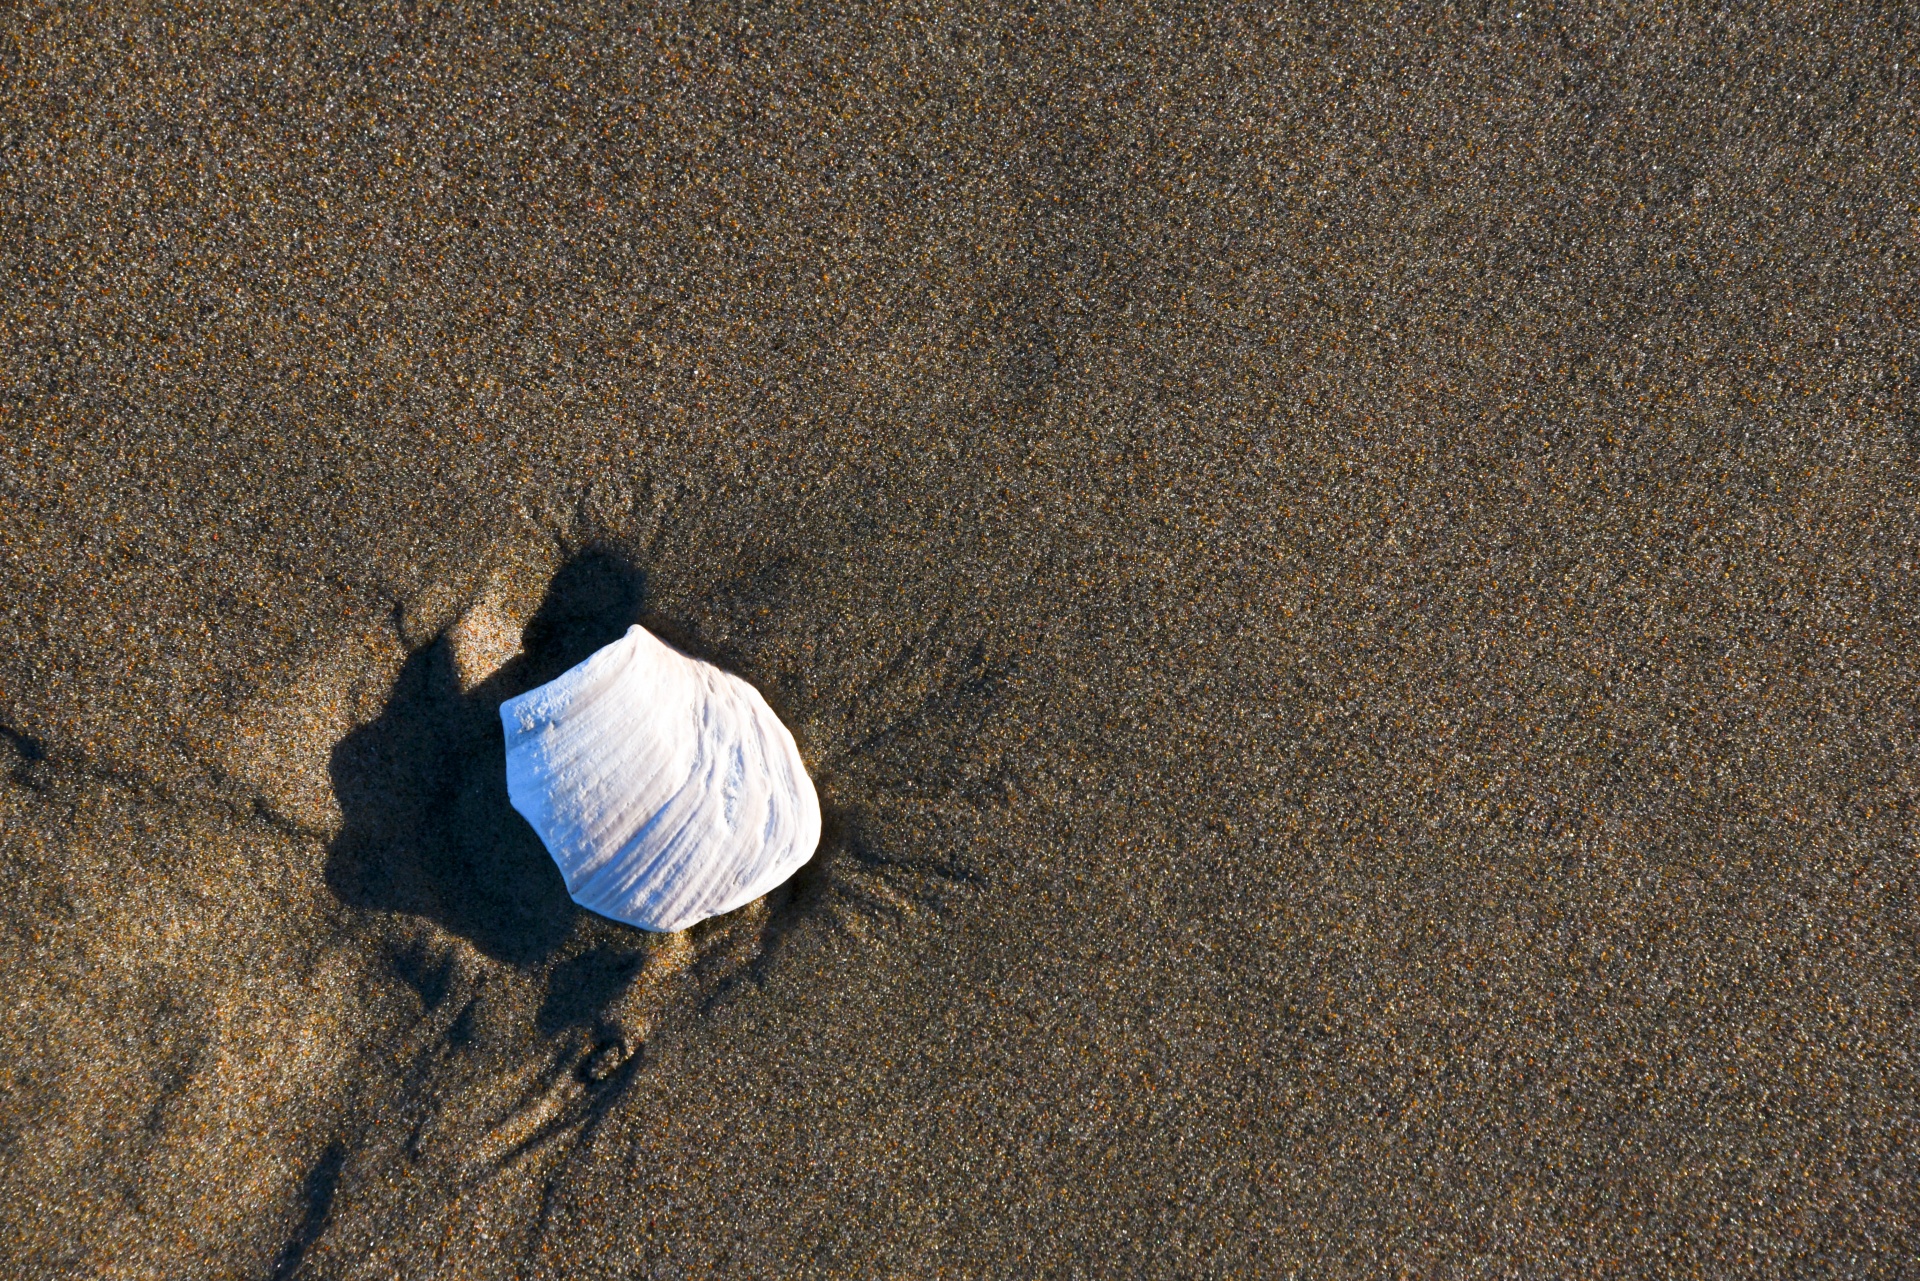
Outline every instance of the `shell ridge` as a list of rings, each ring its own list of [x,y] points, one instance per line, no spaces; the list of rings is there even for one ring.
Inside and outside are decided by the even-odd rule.
[[[682,852],[681,836],[693,817],[682,804],[675,804],[681,796],[677,793],[651,817],[644,829],[602,861],[588,884],[583,884],[579,899],[591,898],[597,903],[624,901],[634,884],[672,871]],[[632,857],[647,836],[656,836],[657,843],[650,857],[639,858]]]
[[[583,884],[580,900],[598,910],[600,904],[624,902],[630,897],[626,892],[636,881],[652,878],[673,870],[683,854],[683,833],[698,817],[698,794],[690,791],[690,785],[698,778],[705,763],[706,745],[705,737],[695,737],[687,773],[665,796],[645,826],[648,830],[660,829],[659,847],[650,858],[643,860],[630,858],[640,833],[609,852],[594,874],[591,884]],[[616,871],[624,863],[628,865],[628,874],[608,879],[605,874]],[[590,904],[583,901],[589,896],[594,901]]]
[[[641,707],[625,716],[602,714],[590,717],[575,736],[574,748],[583,756],[604,742],[616,744],[591,767],[593,776],[577,785],[577,795],[596,797],[605,793],[608,780],[621,776],[644,780],[625,794],[619,805],[609,808],[584,807],[576,838],[569,845],[585,844],[597,849],[583,858],[577,856],[573,883],[585,890],[585,882],[632,844],[638,829],[648,827],[655,814],[684,785],[671,776],[685,774],[692,763],[690,750],[677,750],[674,736],[653,733],[660,722],[674,718],[674,680],[644,681],[645,673],[636,671],[651,695]],[[642,654],[638,641],[651,638],[636,625],[627,635],[622,675],[637,667]]]
[[[621,733],[597,773],[597,786],[619,776],[639,780],[615,806],[605,807],[589,819],[589,830],[593,840],[620,848],[630,843],[635,831],[648,825],[680,785],[673,778],[685,770],[679,754],[646,732],[648,725],[621,726]]]

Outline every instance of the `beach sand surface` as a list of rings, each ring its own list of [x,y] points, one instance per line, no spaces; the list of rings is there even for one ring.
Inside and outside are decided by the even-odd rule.
[[[413,3],[339,8],[13,6],[0,20],[0,1001],[0,1256],[12,1277],[1269,1276],[1901,1276],[1920,1252],[1915,1055],[1920,411],[1915,402],[1916,26],[1895,7],[1749,8],[568,5],[506,9]],[[505,792],[496,709],[638,622],[754,683],[796,733],[828,819],[816,861],[768,899],[675,936],[650,936],[578,910]]]

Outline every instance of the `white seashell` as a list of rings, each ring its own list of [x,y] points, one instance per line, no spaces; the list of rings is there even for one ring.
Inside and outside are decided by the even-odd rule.
[[[547,684],[501,704],[510,802],[536,829],[561,871],[572,899],[588,909],[650,931],[672,932],[744,905],[784,882],[813,855],[822,829],[818,800],[793,738],[755,688],[727,672],[674,650],[636,623],[625,635]]]

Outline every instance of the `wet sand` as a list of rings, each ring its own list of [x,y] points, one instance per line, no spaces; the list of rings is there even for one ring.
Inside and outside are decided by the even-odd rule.
[[[196,23],[59,8],[10,11],[0,85],[0,841],[8,884],[0,959],[0,1253],[13,1276],[1899,1276],[1915,1256],[1916,725],[1915,32],[1885,6],[1787,15],[1426,11],[1254,14],[710,6],[221,12]],[[637,621],[756,683],[797,733],[829,817],[816,863],[768,900],[678,936],[648,936],[579,911],[504,794],[495,708]]]

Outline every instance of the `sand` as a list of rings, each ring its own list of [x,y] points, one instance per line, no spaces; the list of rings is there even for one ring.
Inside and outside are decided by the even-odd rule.
[[[1265,1276],[1899,1276],[1920,1250],[1915,1143],[1916,749],[1915,30],[1897,10],[1143,10],[673,6],[486,9],[409,4],[333,11],[13,8],[0,21],[0,836],[7,886],[0,936],[0,1258],[14,1277]],[[579,911],[504,794],[495,708],[637,621],[755,683],[796,730],[830,819],[816,863],[769,900],[678,936],[648,936]]]

